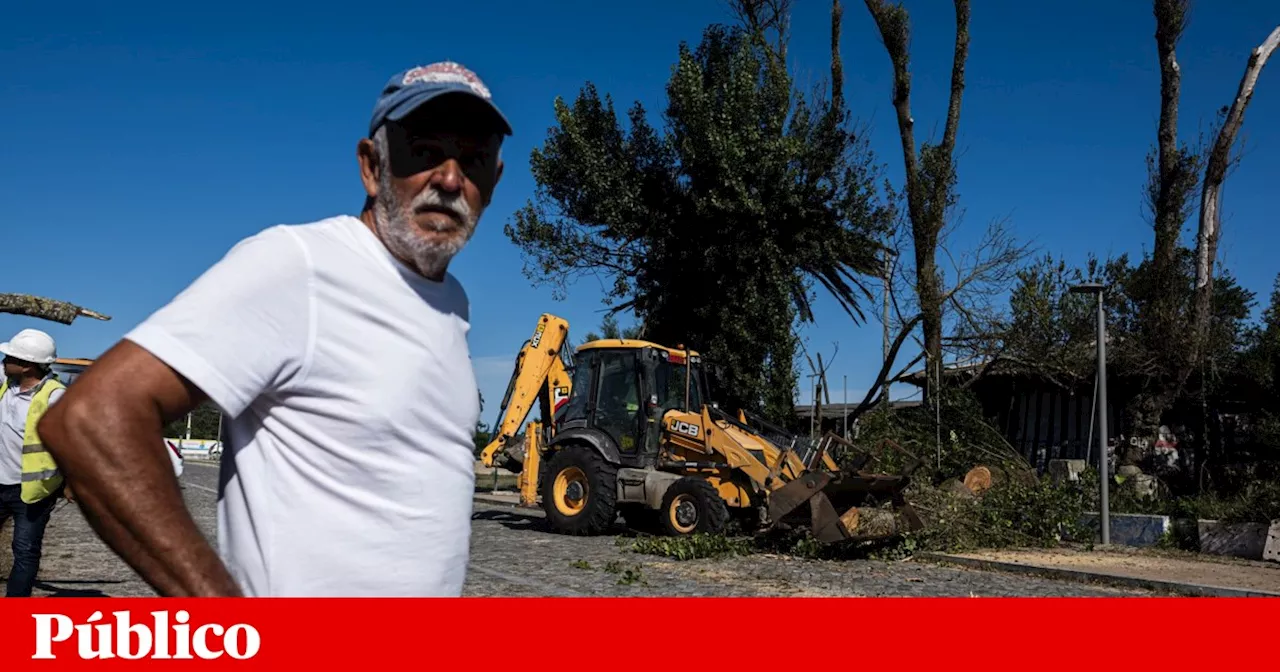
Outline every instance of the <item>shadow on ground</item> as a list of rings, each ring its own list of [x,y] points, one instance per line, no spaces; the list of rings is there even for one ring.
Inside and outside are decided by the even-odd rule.
[[[99,589],[68,587],[64,585],[58,585],[43,581],[36,581],[36,588],[48,592],[47,597],[90,598],[111,597]],[[103,582],[84,582],[66,581],[68,582],[57,582],[62,584],[75,583],[92,583],[97,585],[122,583],[117,581]]]
[[[111,597],[98,588],[76,587],[86,585],[101,586],[114,585],[124,583],[117,580],[37,580],[34,586],[38,590],[48,593],[47,597]],[[0,584],[7,584],[8,576],[0,577]]]
[[[551,528],[543,517],[512,511],[506,511],[486,510],[473,513],[472,520],[489,521],[497,522],[508,529],[517,530],[527,530],[545,532],[551,532]]]
[[[472,521],[490,521],[497,522],[507,529],[555,533],[544,517],[538,514],[523,513],[515,509],[508,510],[490,510],[476,511],[472,516]],[[648,528],[642,526],[638,527],[633,527],[626,524],[626,519],[616,519],[608,534],[614,535],[633,536],[649,533]]]

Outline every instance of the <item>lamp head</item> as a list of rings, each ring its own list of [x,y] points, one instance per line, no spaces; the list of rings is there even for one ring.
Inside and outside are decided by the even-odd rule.
[[[1087,282],[1071,286],[1069,291],[1073,293],[1092,294],[1097,294],[1102,292],[1106,289],[1106,285],[1098,282]]]

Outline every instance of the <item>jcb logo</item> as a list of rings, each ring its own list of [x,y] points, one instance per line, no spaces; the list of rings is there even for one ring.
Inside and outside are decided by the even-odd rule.
[[[700,430],[699,426],[682,421],[676,420],[671,423],[671,430],[677,433],[684,434],[696,438],[699,436]]]
[[[554,388],[553,397],[553,410],[558,412],[568,401],[570,391],[568,387],[563,386]]]
[[[538,347],[545,329],[545,325],[540,323],[537,327],[534,335],[531,342],[531,346],[534,348]]]

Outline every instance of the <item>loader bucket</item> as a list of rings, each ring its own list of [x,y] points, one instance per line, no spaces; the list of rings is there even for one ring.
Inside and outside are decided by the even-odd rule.
[[[809,526],[814,537],[820,542],[831,543],[849,540],[872,540],[893,536],[901,532],[919,530],[923,525],[915,512],[901,494],[910,482],[909,476],[856,473],[852,474],[809,471],[770,493],[768,504],[769,519],[775,524],[789,520],[797,522],[804,504],[809,503]],[[891,501],[896,512],[902,515],[903,523],[899,523],[896,516],[889,520],[879,509],[861,508],[873,502]]]

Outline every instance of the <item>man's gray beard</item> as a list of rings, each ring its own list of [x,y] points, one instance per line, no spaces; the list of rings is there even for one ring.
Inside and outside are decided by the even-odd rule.
[[[472,213],[466,201],[460,196],[447,199],[430,186],[406,206],[401,203],[390,184],[389,166],[383,166],[378,193],[374,205],[374,218],[380,238],[393,254],[413,266],[424,276],[435,277],[442,276],[453,257],[464,247],[474,234],[480,212]],[[416,208],[429,205],[451,209],[462,223],[463,235],[443,241],[428,240],[423,237],[420,228],[412,219],[412,214]]]

